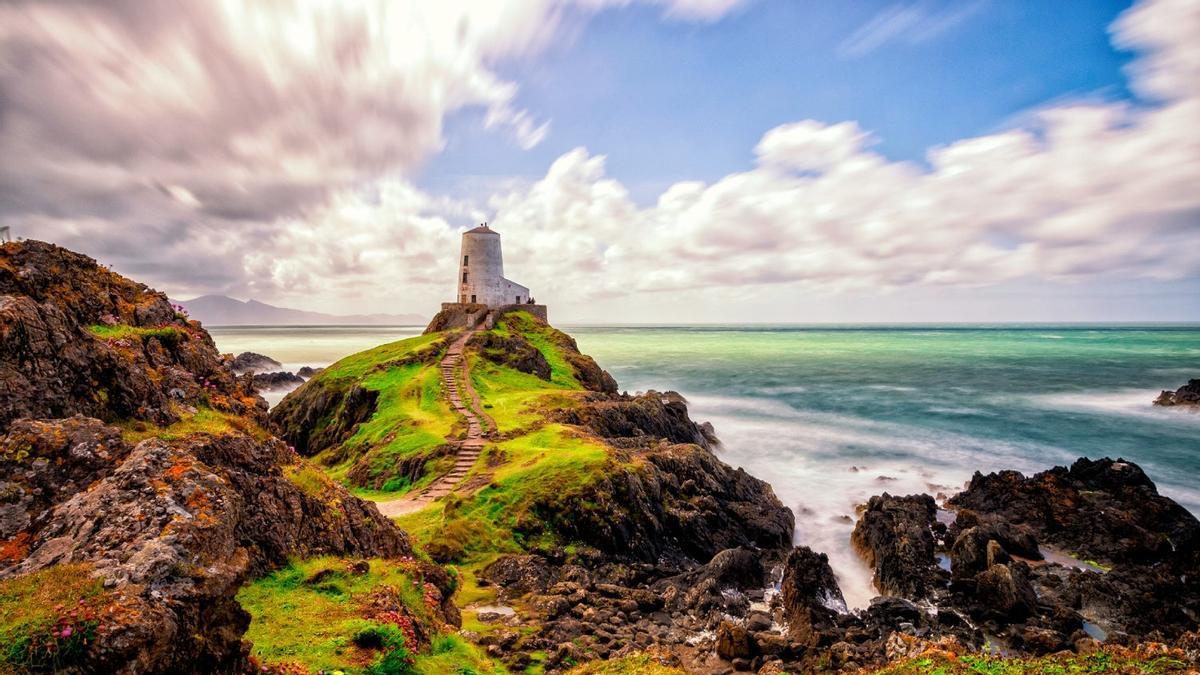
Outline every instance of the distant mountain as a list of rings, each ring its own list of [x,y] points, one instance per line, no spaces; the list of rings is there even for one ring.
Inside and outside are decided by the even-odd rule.
[[[277,307],[253,300],[243,301],[221,295],[207,295],[192,299],[172,302],[183,306],[190,316],[208,326],[217,325],[417,325],[425,323],[425,319],[417,314],[336,315]]]

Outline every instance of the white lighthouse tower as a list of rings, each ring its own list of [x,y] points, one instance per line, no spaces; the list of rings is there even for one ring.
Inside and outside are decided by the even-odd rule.
[[[486,223],[463,233],[462,238],[458,288],[458,299],[461,304],[481,304],[494,308],[510,305],[521,305],[530,303],[530,292],[528,288],[504,278],[503,260],[499,233],[490,229]]]
[[[509,312],[521,311],[547,322],[548,314],[546,305],[534,303],[528,288],[504,277],[503,259],[499,234],[485,223],[462,234],[455,298],[454,302],[442,303],[441,310],[426,329],[426,334],[453,328],[474,328],[480,326],[491,328],[500,317]]]

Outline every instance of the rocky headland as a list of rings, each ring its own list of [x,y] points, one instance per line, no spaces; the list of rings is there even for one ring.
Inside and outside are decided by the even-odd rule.
[[[877,495],[863,505],[852,536],[881,593],[865,610],[849,611],[827,557],[793,541],[794,516],[764,481],[722,462],[713,428],[691,419],[685,398],[674,392],[627,393],[567,335],[523,311],[498,316],[491,328],[463,331],[436,317],[425,335],[370,349],[313,372],[268,415],[254,379],[280,367],[262,355],[220,356],[205,330],[162,295],[57,246],[23,241],[0,250],[0,670],[83,672],[641,673],[814,672],[1189,672],[1200,651],[1200,524],[1127,460],[1082,460],[1028,477],[1014,472],[975,475],[963,491],[940,504],[930,495]],[[362,496],[401,516],[391,521]]]
[[[396,599],[387,610],[423,625],[454,625],[459,617],[450,597],[454,583],[440,567],[414,560],[409,536],[294,453],[288,445],[265,430],[266,405],[217,351],[207,333],[157,292],[112,273],[88,258],[45,243],[27,241],[0,249],[0,672],[248,672],[260,669],[244,636],[252,620],[236,599],[246,581],[288,566],[295,560],[355,560],[367,566],[392,561],[409,577],[429,584],[430,602],[414,608]],[[385,655],[386,649],[363,648],[358,656],[366,663]],[[364,616],[364,627],[389,625]]]

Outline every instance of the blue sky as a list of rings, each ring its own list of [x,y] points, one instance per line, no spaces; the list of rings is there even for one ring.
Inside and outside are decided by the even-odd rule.
[[[454,294],[460,232],[486,219],[504,236],[506,275],[532,289],[560,321],[1199,321],[1200,300],[1200,0],[1075,1],[957,0],[519,0],[188,3],[50,3],[0,2],[0,226],[79,249],[180,299],[211,293],[333,313],[410,312],[429,314]]]
[[[999,1],[916,3],[759,0],[714,23],[661,21],[659,8],[637,5],[606,11],[539,57],[502,64],[497,70],[521,85],[518,104],[552,121],[548,139],[528,152],[515,151],[512,140],[482,128],[483,112],[469,109],[452,115],[447,122],[446,149],[423,166],[417,182],[429,189],[470,192],[488,177],[501,181],[518,176],[537,179],[556,157],[578,145],[608,156],[607,173],[623,182],[641,205],[650,202],[677,180],[712,180],[753,166],[752,147],[765,130],[787,122],[809,118],[831,122],[854,120],[879,138],[873,149],[891,159],[923,162],[928,148],[1005,127],[1024,111],[1067,98],[1131,99],[1123,69],[1133,55],[1113,48],[1106,28],[1130,2],[1015,2]],[[918,25],[861,53],[846,52],[856,32],[897,7],[918,7],[926,16]],[[911,33],[942,20],[949,24],[914,43]]]

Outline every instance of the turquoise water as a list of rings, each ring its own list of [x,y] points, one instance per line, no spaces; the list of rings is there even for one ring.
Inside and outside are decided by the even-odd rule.
[[[689,400],[693,418],[712,421],[724,445],[719,451],[724,460],[767,480],[797,516],[797,541],[829,553],[851,605],[862,606],[872,594],[866,572],[848,545],[856,505],[877,493],[953,493],[977,470],[1016,469],[1030,473],[1080,457],[1122,456],[1141,465],[1165,493],[1200,514],[1200,414],[1150,406],[1158,391],[1200,376],[1200,325],[1139,327],[1057,326],[979,326],[803,327],[781,326],[623,327],[565,326],[586,353],[593,355],[628,391],[675,389]],[[420,332],[412,329],[237,329],[241,333],[212,332],[223,351],[259,350],[289,364],[321,365],[361,347]]]

